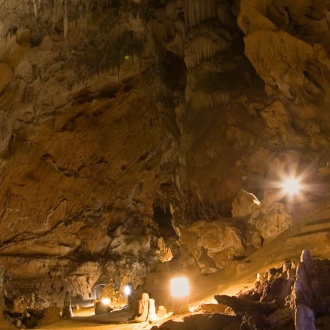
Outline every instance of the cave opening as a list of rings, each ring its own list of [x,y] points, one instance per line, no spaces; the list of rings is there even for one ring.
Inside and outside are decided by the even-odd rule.
[[[159,230],[160,233],[163,238],[169,238],[177,235],[173,227],[172,222],[172,214],[171,214],[169,205],[164,206],[162,207],[158,205],[154,205],[153,212],[153,220],[158,224]]]
[[[177,90],[182,91],[185,89],[187,76],[187,69],[183,59],[179,56],[169,51],[168,50],[165,54],[162,65],[162,72],[163,80],[166,86],[172,90]]]

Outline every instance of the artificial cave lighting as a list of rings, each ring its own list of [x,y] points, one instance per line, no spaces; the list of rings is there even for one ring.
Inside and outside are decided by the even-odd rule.
[[[292,178],[287,178],[283,180],[282,185],[282,186],[284,193],[291,195],[298,195],[301,189],[301,185],[299,180],[296,178],[290,177]]]
[[[104,298],[103,297],[102,302],[104,305],[109,305],[110,303],[110,299],[108,298]]]
[[[189,312],[189,305],[188,300],[189,292],[190,292],[188,279],[185,277],[177,277],[179,278],[175,278],[171,279],[170,284],[173,306],[173,314],[181,314]]]
[[[171,291],[171,295],[174,297],[187,297],[189,294],[189,286],[188,279],[184,277],[178,277],[180,278],[175,278],[171,279],[170,284]]]
[[[127,297],[128,296],[130,295],[132,291],[130,286],[128,285],[127,284],[124,288],[124,293]]]

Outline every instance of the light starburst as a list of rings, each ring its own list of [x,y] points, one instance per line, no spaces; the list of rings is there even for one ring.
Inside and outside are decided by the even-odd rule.
[[[299,179],[292,177],[291,177],[283,180],[282,185],[283,192],[290,195],[297,195],[299,194],[301,189],[301,185]]]

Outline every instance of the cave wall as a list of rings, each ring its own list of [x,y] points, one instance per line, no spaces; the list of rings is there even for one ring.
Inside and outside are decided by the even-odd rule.
[[[159,238],[163,235],[153,210],[170,210],[171,216],[166,218],[176,231],[164,239],[175,250],[175,238],[180,240],[184,264],[197,263],[202,270],[207,263],[206,272],[223,267],[225,260],[245,255],[248,246],[257,247],[288,226],[270,234],[263,228],[274,219],[294,219],[298,216],[309,216],[316,212],[327,216],[328,204],[330,116],[329,107],[328,5],[326,1],[303,1],[298,5],[288,1],[229,1],[219,0],[131,1],[35,0],[31,2],[3,0],[0,4],[0,164],[1,168],[0,207],[0,266],[5,272],[5,282],[11,295],[37,293],[42,306],[61,299],[65,291],[87,298],[94,283],[112,281],[118,284],[134,282],[136,287],[143,284],[143,277],[164,257]],[[294,173],[301,177],[306,185],[301,200],[288,203],[277,185],[282,177]],[[253,193],[259,204],[257,213],[241,214],[232,204],[242,190]],[[218,228],[217,237],[206,238],[213,228]],[[241,225],[254,227],[252,233]],[[233,234],[226,241],[228,230]]]
[[[159,232],[157,223],[152,220],[155,197],[162,192],[161,185],[169,180],[168,159],[171,152],[172,136],[164,129],[156,106],[146,100],[141,75],[145,65],[141,56],[144,34],[142,21],[135,12],[135,2],[121,6],[118,2],[51,1],[19,2],[6,1],[1,3],[1,44],[0,48],[1,76],[0,106],[1,112],[1,227],[0,267],[4,269],[8,295],[18,295],[24,292],[29,299],[32,293],[38,294],[36,304],[46,305],[53,301],[62,303],[65,292],[69,290],[73,296],[90,297],[94,283],[113,281],[117,286],[130,282],[138,286],[159,258],[157,254]]]
[[[181,234],[181,247],[184,252],[184,263],[197,262],[202,272],[212,272],[215,267],[219,270],[227,261],[249,254],[251,248],[258,248],[276,237],[279,233],[309,217],[322,219],[328,217],[329,185],[329,138],[328,133],[330,116],[328,110],[329,77],[328,46],[329,27],[328,16],[329,7],[326,1],[293,4],[289,1],[229,1],[186,2],[185,15],[188,26],[183,42],[184,58],[187,69],[187,82],[183,101],[175,108],[177,123],[180,133],[178,148],[178,166],[175,176],[178,198],[185,207],[179,207],[173,221]],[[301,180],[303,190],[299,195],[291,197],[282,192],[281,183],[285,178],[295,176]],[[246,211],[252,206],[245,198],[246,192],[253,193],[258,204],[254,213]],[[218,219],[225,227],[230,216],[235,239],[231,233],[218,229]],[[193,222],[188,228],[182,225],[181,219],[185,219],[185,224]],[[215,246],[214,232],[219,243]],[[199,220],[208,222],[201,226]],[[208,226],[212,228],[210,237]]]

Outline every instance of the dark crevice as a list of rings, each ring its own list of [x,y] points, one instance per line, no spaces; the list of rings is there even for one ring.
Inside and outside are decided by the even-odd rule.
[[[176,235],[176,234],[172,225],[171,218],[172,220],[172,215],[168,206],[167,205],[164,209],[158,206],[154,206],[153,220],[158,224],[160,235],[165,238],[171,237]]]

